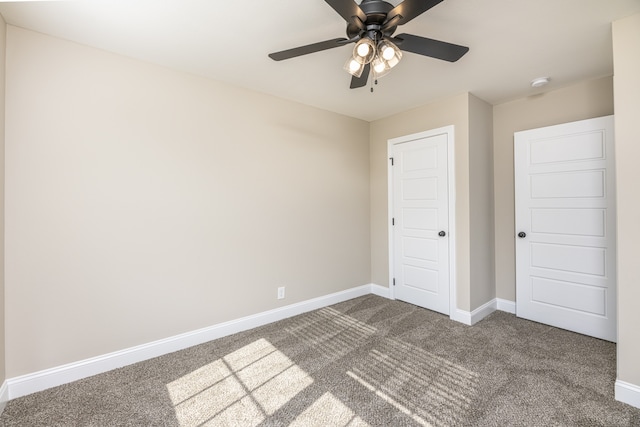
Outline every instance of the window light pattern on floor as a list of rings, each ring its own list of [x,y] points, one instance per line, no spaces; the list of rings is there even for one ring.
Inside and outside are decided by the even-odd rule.
[[[359,417],[347,406],[338,399],[332,393],[327,392],[318,399],[295,419],[288,427],[307,427],[317,425],[317,420],[323,419],[327,426],[362,427],[369,427],[369,424],[364,421]]]
[[[316,348],[328,358],[333,360],[347,354],[367,340],[376,332],[375,328],[329,307],[305,315],[304,321],[298,322],[297,326],[286,330],[302,341]]]
[[[470,409],[471,399],[475,396],[479,378],[478,374],[438,356],[412,345],[396,339],[386,339],[353,369],[347,372],[350,377],[357,381],[368,390],[411,417],[422,426],[450,426],[462,423],[466,410]]]
[[[176,416],[181,426],[232,425],[255,426],[276,411],[313,382],[311,378],[265,339],[260,339],[167,385],[168,392],[175,407]]]
[[[357,402],[374,407],[391,406],[423,426],[437,427],[461,424],[477,392],[478,374],[402,340],[382,335],[376,328],[332,308],[324,308],[297,319],[283,329],[279,348],[264,338],[260,338],[168,384],[167,389],[175,410],[176,417],[181,427],[210,426],[253,426],[269,424],[272,414],[288,412],[292,426],[327,425],[338,427],[363,427],[378,423],[377,419],[364,419]],[[322,372],[324,368],[333,370],[342,379],[335,383],[327,384]],[[292,358],[306,367],[302,369]],[[353,396],[366,397],[357,400]]]

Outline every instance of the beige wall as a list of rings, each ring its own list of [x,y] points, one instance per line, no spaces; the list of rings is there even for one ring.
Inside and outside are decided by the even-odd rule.
[[[369,123],[244,90],[9,26],[7,38],[6,221],[6,364],[8,378],[88,358],[285,305],[370,283],[369,200]],[[287,299],[276,301],[276,286],[286,286]]]
[[[515,302],[515,237],[513,139],[513,132],[613,114],[613,97],[612,78],[606,77],[577,84],[538,95],[494,106],[493,112],[494,136],[493,146],[495,215],[495,259],[496,297]]]
[[[6,47],[6,24],[0,15],[0,386],[6,378],[5,363],[5,314],[4,291],[5,287],[4,278],[4,250],[5,246],[4,229],[4,199],[5,177],[5,101],[5,67],[6,63],[5,59]]]
[[[640,341],[639,337],[640,317],[640,264],[638,260],[640,253],[640,171],[639,167],[640,151],[640,13],[613,23],[614,78],[617,199],[618,289],[618,344],[617,349],[618,379],[640,386]]]
[[[494,210],[493,175],[493,106],[470,94],[469,99],[469,173],[470,187],[469,191],[470,205],[470,279],[471,283],[469,307],[471,311],[494,299],[495,295],[494,246]]]

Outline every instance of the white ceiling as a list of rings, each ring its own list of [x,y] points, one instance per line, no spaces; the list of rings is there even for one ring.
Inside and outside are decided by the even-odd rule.
[[[369,121],[395,114],[432,101],[468,91],[490,103],[495,104],[567,85],[574,82],[613,74],[610,22],[640,11],[640,0],[446,0],[407,24],[398,28],[397,33],[409,33],[468,46],[471,50],[458,62],[450,63],[405,52],[402,62],[380,81],[372,94],[368,88],[349,90],[350,76],[342,68],[352,49],[351,45],[278,62],[266,57],[269,53],[329,39],[345,36],[346,22],[322,0],[81,0],[77,1],[0,2],[0,12],[7,23],[113,52],[196,74]],[[531,89],[529,82],[539,76],[551,76],[551,84],[541,89]]]

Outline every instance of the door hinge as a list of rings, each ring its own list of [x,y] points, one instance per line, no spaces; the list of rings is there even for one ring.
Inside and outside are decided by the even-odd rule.
[[[391,166],[394,166],[394,159],[395,158],[391,157],[389,158],[391,162]]]
[[[395,218],[392,218],[392,226],[396,225],[395,224]]]
[[[393,281],[393,286],[396,286],[396,281],[394,277],[393,279],[392,283]]]

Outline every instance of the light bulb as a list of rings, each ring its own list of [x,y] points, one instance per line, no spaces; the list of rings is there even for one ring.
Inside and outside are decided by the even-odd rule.
[[[370,63],[375,55],[376,51],[375,45],[373,41],[367,37],[362,37],[356,44],[353,50],[353,58],[357,60],[360,64],[366,64]]]
[[[384,62],[380,61],[376,63],[375,63],[373,67],[375,72],[379,74],[380,73],[381,73],[385,70],[385,66]]]
[[[369,44],[365,43],[362,43],[357,46],[357,53],[359,56],[364,58],[365,57],[369,54],[370,50],[370,48]]]
[[[394,49],[389,46],[384,46],[383,50],[382,51],[382,57],[387,61],[391,60],[395,55],[395,53]]]
[[[352,75],[356,77],[356,78],[361,76],[364,69],[364,64],[361,63],[357,58],[351,57],[345,62],[345,63],[343,68]]]

